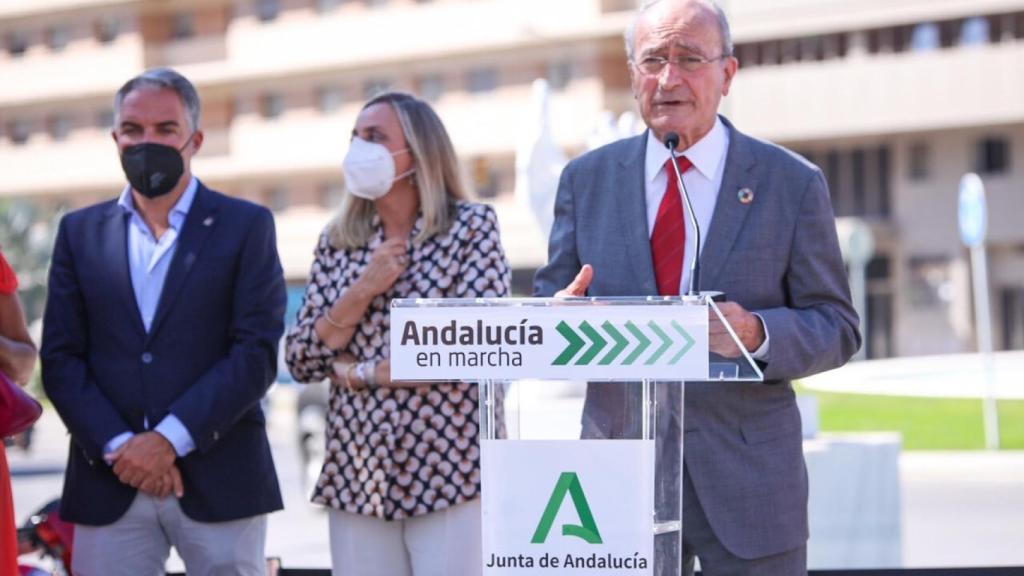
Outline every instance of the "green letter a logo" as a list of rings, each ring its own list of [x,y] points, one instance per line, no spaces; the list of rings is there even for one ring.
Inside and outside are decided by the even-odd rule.
[[[601,544],[602,540],[576,472],[563,472],[560,477],[549,500],[539,524],[530,543],[539,544],[545,542],[558,512],[568,492],[571,496],[582,525],[563,524],[561,533],[566,536],[575,536],[591,544]]]

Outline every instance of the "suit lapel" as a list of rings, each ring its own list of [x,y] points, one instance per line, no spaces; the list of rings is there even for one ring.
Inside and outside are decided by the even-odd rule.
[[[120,206],[114,203],[107,212],[102,225],[101,235],[102,239],[101,248],[104,260],[110,264],[108,271],[111,275],[110,279],[118,294],[118,300],[126,304],[129,308],[128,313],[132,324],[139,334],[146,334],[132,284],[128,255],[128,216]]]
[[[634,137],[631,151],[618,160],[622,169],[614,171],[611,186],[613,196],[617,199],[618,212],[623,226],[623,236],[621,240],[627,248],[628,257],[632,264],[635,281],[639,282],[639,294],[657,294],[656,284],[650,245],[646,208],[645,158],[647,135],[646,131],[639,136]]]
[[[757,162],[748,137],[738,131],[723,118],[723,121],[730,132],[730,143],[726,159],[726,167],[711,223],[701,256],[702,276],[701,282],[703,290],[716,290],[718,278],[749,213],[750,204],[741,203],[737,195],[738,191],[744,188],[757,190],[756,174],[751,170]]]
[[[155,336],[172,308],[210,233],[216,225],[216,213],[218,208],[215,195],[199,182],[195,198],[184,223],[170,267],[162,289],[156,313],[148,336],[150,340]]]

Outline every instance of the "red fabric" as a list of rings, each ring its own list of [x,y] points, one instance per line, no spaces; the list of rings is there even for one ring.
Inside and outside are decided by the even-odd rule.
[[[0,251],[0,294],[9,294],[14,293],[18,286],[17,278],[7,261],[4,257],[2,251]]]
[[[679,295],[681,282],[686,230],[683,203],[674,169],[669,158],[665,165],[668,181],[665,193],[658,210],[651,239],[651,251],[659,295]],[[679,157],[679,173],[684,173],[693,165],[686,157]]]
[[[18,574],[17,561],[17,547],[16,530],[10,481],[10,476],[4,447],[0,443],[0,575],[13,575]],[[0,294],[12,294],[18,286],[16,276],[0,251]]]
[[[9,471],[4,447],[0,442],[0,575],[18,575],[17,558],[17,540]]]

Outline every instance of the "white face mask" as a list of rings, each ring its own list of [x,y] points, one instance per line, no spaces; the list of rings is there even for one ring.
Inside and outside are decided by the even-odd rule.
[[[367,141],[357,137],[352,139],[350,147],[341,166],[345,177],[347,189],[355,196],[369,200],[376,200],[386,195],[395,181],[413,173],[416,169],[411,169],[403,174],[395,176],[395,165],[393,156],[406,152],[408,148],[392,153],[384,145]]]

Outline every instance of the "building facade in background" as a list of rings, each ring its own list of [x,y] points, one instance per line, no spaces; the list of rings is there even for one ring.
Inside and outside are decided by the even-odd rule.
[[[585,149],[606,111],[617,114],[634,109],[621,35],[636,6],[636,0],[4,0],[0,6],[0,199],[28,201],[42,207],[74,208],[117,196],[124,181],[110,136],[113,94],[124,81],[148,67],[173,66],[195,82],[204,100],[205,147],[194,161],[194,172],[213,188],[268,205],[277,213],[281,254],[290,282],[303,284],[317,235],[344,194],[340,166],[359,105],[386,87],[412,91],[433,102],[446,124],[479,197],[496,205],[519,293],[528,291],[532,270],[545,260],[546,242],[526,208],[513,200],[515,148],[527,122],[533,80],[548,80],[552,136],[571,158]],[[973,349],[969,262],[956,228],[957,185],[963,172],[978,171],[989,190],[989,262],[996,348],[1024,349],[1024,164],[1024,0],[730,0],[723,3],[730,16],[741,69],[721,109],[742,131],[792,147],[822,167],[830,183],[836,216],[863,218],[875,233],[876,254],[868,266],[867,357],[944,353]]]

